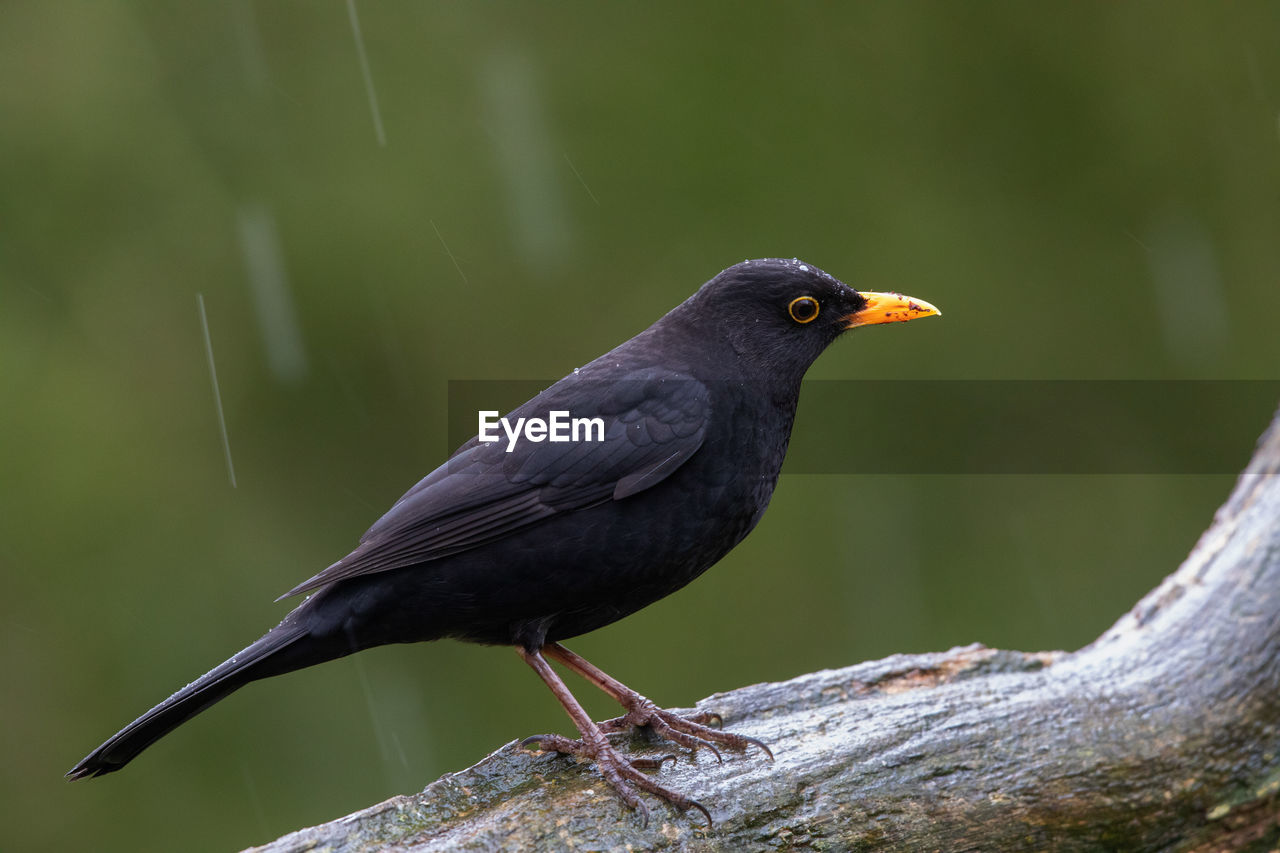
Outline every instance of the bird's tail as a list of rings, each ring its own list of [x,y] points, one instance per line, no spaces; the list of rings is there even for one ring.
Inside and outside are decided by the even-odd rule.
[[[308,630],[304,620],[295,619],[296,612],[260,639],[198,679],[175,693],[111,737],[67,772],[67,778],[74,779],[98,776],[118,770],[168,732],[249,682],[297,669],[345,654],[353,649],[327,648],[328,643],[319,642]]]

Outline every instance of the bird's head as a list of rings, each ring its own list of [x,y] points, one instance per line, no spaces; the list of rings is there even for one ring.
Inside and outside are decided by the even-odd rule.
[[[904,321],[942,313],[930,303],[895,293],[859,292],[811,264],[794,259],[763,259],[747,261],[730,267],[705,284],[684,306],[705,334],[728,343],[743,360],[798,379],[829,344],[847,330],[861,326]]]

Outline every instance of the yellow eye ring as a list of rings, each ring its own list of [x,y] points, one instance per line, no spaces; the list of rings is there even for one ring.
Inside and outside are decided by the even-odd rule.
[[[791,301],[788,306],[788,311],[792,319],[799,324],[806,324],[817,318],[820,308],[818,301],[812,296],[801,296]]]

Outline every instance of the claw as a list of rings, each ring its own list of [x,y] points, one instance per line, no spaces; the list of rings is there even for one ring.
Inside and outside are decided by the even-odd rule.
[[[745,742],[758,748],[763,751],[771,762],[775,761],[774,755],[769,747],[763,742],[755,738],[739,735]]]
[[[650,811],[643,801],[637,797],[633,807],[639,814],[641,821],[641,829],[647,829],[649,823]]]
[[[521,746],[527,748],[535,745],[539,752],[557,752],[576,755],[584,753],[585,748],[582,741],[568,738],[555,734],[541,734],[529,736],[521,741]]]

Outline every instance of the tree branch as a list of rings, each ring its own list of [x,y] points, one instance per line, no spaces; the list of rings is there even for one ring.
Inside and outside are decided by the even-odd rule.
[[[508,744],[469,769],[446,775],[415,796],[397,797],[342,819],[290,834],[256,851],[364,851],[390,845],[401,851],[524,849],[571,845],[585,849],[737,850],[800,847],[889,850],[1220,851],[1273,849],[1280,840],[1280,476],[1280,420],[1277,415],[1232,494],[1182,566],[1091,645],[1076,652],[1019,653],[971,646],[937,654],[905,655],[714,695],[698,705],[721,714],[726,726],[772,745],[776,763],[754,754],[729,756],[719,765],[709,753],[664,764],[661,782],[711,807],[715,828],[656,803],[647,829],[624,807],[591,767]],[[634,736],[632,754],[660,755],[668,750]]]

